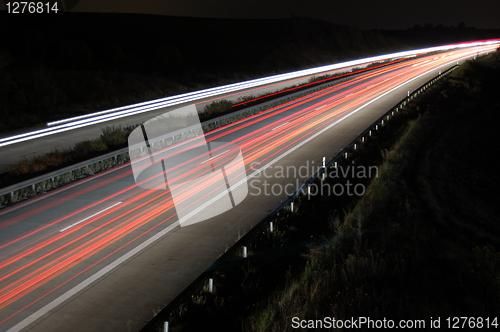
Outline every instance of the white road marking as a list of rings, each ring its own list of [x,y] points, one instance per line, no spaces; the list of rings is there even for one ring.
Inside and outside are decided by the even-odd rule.
[[[272,129],[272,131],[285,125],[289,123],[290,122],[286,122]]]
[[[230,151],[231,150],[227,150],[211,158],[200,163],[200,165],[210,161],[211,160],[226,153]]]
[[[147,240],[114,261],[105,267],[68,291],[31,315],[19,323],[8,330],[7,332],[21,331],[23,329],[36,321],[44,315],[89,286],[96,281],[135,255],[148,247],[153,243],[168,233],[180,224],[178,220],[165,229]]]
[[[119,202],[102,210],[92,215],[77,222],[71,225],[60,230],[59,232],[63,232],[77,225],[102,213],[120,204],[122,204],[122,202]]]

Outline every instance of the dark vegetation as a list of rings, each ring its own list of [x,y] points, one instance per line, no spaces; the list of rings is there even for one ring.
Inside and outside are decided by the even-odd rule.
[[[42,155],[34,156],[33,158],[21,160],[18,164],[13,165],[5,172],[0,175],[0,187],[4,187],[45,174],[52,171],[110,152],[118,150],[126,147],[128,136],[137,125],[133,125],[122,128],[121,126],[115,127],[111,127],[107,126],[102,129],[102,133],[100,137],[96,139],[89,139],[79,142],[72,148],[61,150],[54,150]],[[278,92],[269,94],[263,94],[258,97],[251,95],[244,96],[238,99],[237,103],[250,102],[250,104],[239,105],[231,101],[223,99],[216,100],[211,103],[206,105],[204,110],[199,116],[202,121],[209,120],[263,101],[267,101],[287,94],[299,91],[304,88],[308,88],[328,81],[334,79],[334,75],[323,75],[316,77],[311,77],[308,82],[298,86],[288,87],[283,89]],[[365,71],[369,69],[359,69]],[[172,126],[175,122],[171,121]]]
[[[500,72],[500,55],[498,51],[494,55],[468,62],[425,93],[416,98],[346,160],[341,160],[340,165],[379,165],[379,177],[372,180],[365,195],[357,201],[351,197],[316,196],[308,200],[304,196],[296,202],[296,211],[292,214],[287,208],[274,218],[275,232],[269,233],[267,223],[260,226],[244,239],[249,248],[249,259],[235,257],[214,263],[210,272],[214,279],[215,289],[213,294],[206,293],[206,283],[194,287],[175,303],[171,303],[168,312],[162,312],[162,320],[169,320],[171,331],[189,331],[203,329],[228,329],[234,331],[291,331],[291,318],[295,316],[305,319],[368,317],[375,319],[424,319],[428,325],[430,317],[466,316],[471,317],[497,317],[500,310],[500,234],[498,196],[496,192],[500,184],[497,165],[493,159],[500,151],[496,128],[500,118],[500,104],[496,97]],[[345,181],[350,179],[330,179],[325,181]]]
[[[35,156],[30,159],[24,159],[8,168],[7,172],[0,174],[0,187],[4,187],[24,181],[91,158],[127,147],[127,137],[138,124],[125,127],[111,127],[107,126],[102,129],[102,133],[100,137],[96,139],[89,139],[79,142],[72,148],[61,150],[54,150],[42,155]],[[236,102],[223,99],[216,100],[211,103],[206,105],[203,111],[199,115],[201,121],[213,119],[222,115],[242,109],[304,90],[332,81],[384,66],[386,62],[371,64],[364,68],[355,68],[349,72],[338,74],[329,74],[311,77],[308,81],[299,85],[289,86],[278,91],[257,96],[250,95],[239,97]],[[171,120],[170,125],[176,123]]]
[[[65,13],[51,16],[49,20],[42,16],[9,15],[5,11],[0,14],[0,133],[43,124],[48,121],[222,84],[347,60],[420,46],[428,46],[454,42],[498,37],[498,30],[480,30],[468,27],[450,28],[439,26],[432,28],[417,27],[399,31],[365,31],[321,21],[297,17],[277,20],[232,20],[170,17],[150,15],[115,14]]]
[[[18,164],[13,165],[5,172],[0,175],[0,187],[6,187],[13,184],[51,172],[66,166],[127,147],[127,140],[128,136],[137,125],[132,125],[124,128],[120,126],[116,127],[111,127],[107,126],[102,129],[102,133],[100,137],[96,139],[89,139],[79,142],[72,148],[61,150],[54,150],[42,155],[34,156],[33,158],[21,160]],[[251,95],[243,96],[238,99],[237,103],[248,102],[251,104],[238,105],[231,101],[223,99],[216,100],[211,103],[206,105],[204,110],[199,116],[202,121],[209,120],[217,117],[258,103],[276,98],[335,79],[335,75],[324,75],[316,77],[311,77],[307,82],[298,86],[288,87],[274,93],[268,94],[263,94],[258,97]],[[175,121],[171,121],[169,125],[175,125]],[[363,71],[370,70],[365,68],[358,70]],[[343,74],[342,77],[346,76],[351,74]]]
[[[417,25],[411,28],[404,30],[385,30],[381,31],[382,35],[387,38],[392,38],[407,45],[412,46],[412,48],[429,47],[439,45],[449,44],[462,42],[489,39],[497,39],[500,35],[500,29],[477,29],[473,27],[467,27],[464,23],[460,23],[457,27],[452,26],[448,27],[442,24],[432,25],[432,24],[423,26]]]
[[[65,150],[55,150],[43,155],[37,156],[29,160],[24,160],[13,166],[5,173],[0,175],[0,186],[7,186],[57,169],[66,166],[90,159],[111,151],[126,147],[128,140],[128,136],[136,126],[130,126],[123,128],[119,126],[117,127],[107,127],[103,128],[100,138],[91,140],[84,140],[76,144],[73,148]]]

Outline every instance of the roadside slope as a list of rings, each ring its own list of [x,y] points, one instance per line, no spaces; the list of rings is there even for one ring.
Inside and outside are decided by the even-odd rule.
[[[441,317],[442,326],[446,324],[445,318],[451,316],[490,317],[490,323],[500,310],[499,296],[500,292],[500,235],[498,197],[496,192],[500,184],[497,167],[492,158],[500,153],[498,137],[493,134],[500,119],[500,105],[495,98],[500,74],[499,55],[497,51],[494,56],[465,65],[439,88],[427,95],[414,107],[423,114],[419,119],[410,123],[407,131],[390,151],[383,151],[384,162],[380,169],[380,177],[373,180],[366,194],[349,214],[326,246],[316,249],[305,270],[268,301],[263,299],[255,315],[246,321],[245,328],[249,331],[292,331],[292,317],[309,320],[333,317],[340,319],[367,317],[374,319],[423,319],[428,327],[431,317]]]

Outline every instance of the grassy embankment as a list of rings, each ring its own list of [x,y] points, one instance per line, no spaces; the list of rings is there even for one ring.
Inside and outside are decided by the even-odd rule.
[[[320,319],[327,316],[345,320],[351,317],[426,319],[441,316],[493,316],[499,312],[500,278],[500,254],[495,250],[500,244],[499,210],[495,191],[500,183],[492,158],[498,151],[498,141],[494,135],[500,109],[495,94],[500,67],[498,52],[495,58],[482,59],[464,65],[450,76],[414,100],[346,160],[340,160],[339,167],[379,165],[379,177],[373,180],[362,198],[316,196],[307,201],[303,195],[295,202],[296,210],[293,214],[286,210],[274,218],[275,232],[269,234],[266,223],[244,239],[249,251],[249,259],[234,258],[214,265],[211,272],[215,285],[215,294],[207,294],[205,282],[195,287],[176,303],[169,306],[169,312],[161,319],[170,321],[171,331],[187,331],[211,327],[250,331],[291,331],[291,318]],[[351,178],[327,179],[330,184],[351,182],[367,184],[370,179]]]

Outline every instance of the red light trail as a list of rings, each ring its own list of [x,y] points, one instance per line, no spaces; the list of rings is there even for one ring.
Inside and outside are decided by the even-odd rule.
[[[1,325],[89,269],[118,251],[150,235],[155,229],[175,219],[175,210],[170,191],[155,191],[140,189],[135,184],[126,187],[99,200],[90,202],[68,214],[24,232],[16,237],[0,243],[0,310],[11,307],[13,313],[6,317],[0,316]],[[452,51],[437,55],[425,56],[404,61],[397,61],[363,73],[351,80],[334,86],[216,130],[206,135],[208,142],[227,138],[241,131],[240,137],[229,140],[242,150],[247,172],[286,151],[315,132],[319,131],[372,99],[385,93],[414,77],[449,63],[496,47],[492,45]],[[41,214],[83,197],[94,191],[103,189],[115,182],[131,176],[131,169],[79,190],[74,193],[47,203],[43,206],[23,213],[17,217],[0,222],[0,229],[6,229],[37,218]],[[201,167],[184,172],[182,163],[174,169],[176,176],[170,180],[178,186],[182,193],[181,197],[186,199],[196,193],[202,192],[201,187],[216,186],[217,178],[211,178],[209,182],[202,183],[200,178],[210,170]],[[225,145],[212,151],[213,157],[202,156],[188,162],[201,164],[209,161],[215,166],[230,161],[233,155]],[[98,214],[94,212],[110,206],[118,201],[123,202]],[[203,197],[210,197],[213,191],[203,192]],[[84,220],[75,224],[74,219]],[[230,173],[237,168],[229,168]]]

